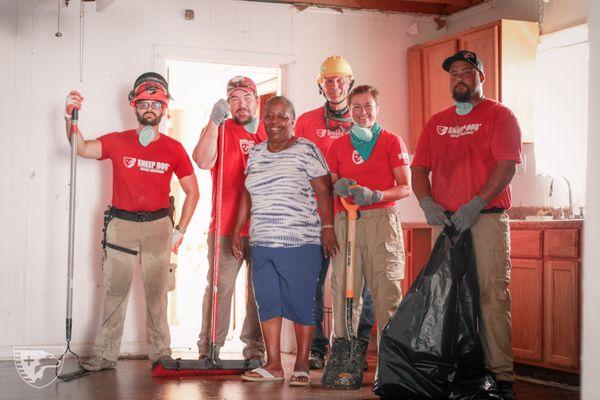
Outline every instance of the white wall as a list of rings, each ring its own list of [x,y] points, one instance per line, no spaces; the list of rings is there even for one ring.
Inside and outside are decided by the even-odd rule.
[[[407,138],[408,121],[405,49],[416,43],[500,18],[535,19],[534,1],[498,0],[450,18],[452,30],[435,31],[432,18],[368,12],[345,12],[311,9],[300,12],[290,6],[226,0],[118,0],[102,13],[96,13],[88,4],[85,25],[83,82],[79,83],[79,3],[75,1],[61,12],[62,39],[55,38],[56,13],[34,6],[34,0],[1,0],[0,5],[0,88],[0,108],[4,113],[3,133],[0,137],[1,196],[0,211],[4,226],[0,238],[0,357],[10,357],[13,345],[39,345],[62,344],[64,336],[64,318],[68,200],[68,151],[62,118],[63,98],[71,87],[81,90],[86,100],[81,117],[81,130],[90,138],[109,131],[131,128],[135,121],[126,100],[132,81],[142,72],[155,69],[161,72],[165,57],[198,58],[203,61],[275,64],[289,62],[284,68],[288,73],[284,91],[294,102],[299,113],[322,104],[314,82],[320,64],[327,55],[342,54],[351,62],[359,83],[372,83],[381,90],[383,102],[381,118],[383,126]],[[110,165],[92,160],[79,160],[74,322],[75,349],[88,352],[98,326],[102,288],[100,233],[103,209],[110,200]],[[132,290],[122,350],[136,354],[145,351],[144,306],[139,275]],[[423,220],[413,198],[401,202],[400,207],[404,220]],[[554,26],[572,23],[567,11],[556,15]],[[410,38],[404,31],[417,21],[422,34]],[[195,9],[196,21],[185,21],[182,15],[185,8]],[[567,1],[553,0],[552,5]]]
[[[600,129],[600,116],[596,111],[589,114],[587,193],[586,205],[588,205],[584,236],[583,285],[583,324],[582,345],[583,355],[582,366],[583,370],[582,379],[582,399],[587,400],[600,399],[600,392],[597,385],[600,380],[600,322],[598,316],[598,304],[600,304],[600,292],[597,287],[600,280],[600,269],[597,264],[600,259],[600,247],[596,244],[600,234],[600,182],[597,174],[600,167],[600,160],[598,156],[600,149],[600,137],[597,133]],[[596,1],[590,1],[588,5],[589,15],[588,25],[589,29],[590,58],[589,71],[589,104],[590,110],[600,110],[600,3]]]
[[[188,58],[200,55],[212,61],[247,63],[261,60],[266,64],[289,59],[287,92],[300,113],[322,104],[315,85],[315,77],[321,62],[327,55],[340,54],[350,59],[359,82],[369,82],[381,88],[383,101],[382,124],[407,138],[407,101],[405,51],[411,42],[404,30],[420,17],[364,12],[337,12],[311,9],[301,12],[289,6],[225,0],[118,0],[102,13],[96,13],[91,5],[86,7],[83,82],[79,83],[79,1],[61,12],[62,39],[55,38],[57,13],[33,6],[34,0],[2,0],[0,4],[1,108],[4,112],[3,133],[0,137],[1,182],[4,194],[0,202],[4,228],[0,234],[0,357],[10,357],[13,345],[42,345],[61,344],[64,339],[64,319],[68,203],[69,156],[62,117],[65,96],[70,88],[80,89],[85,98],[79,126],[89,139],[109,131],[131,128],[136,123],[125,98],[134,79],[142,72],[161,68],[167,55]],[[99,323],[102,291],[100,236],[103,209],[110,200],[111,177],[109,163],[80,159],[78,165],[78,199],[76,241],[74,336],[75,348],[88,353]],[[127,353],[143,353],[145,340],[143,292],[137,275],[130,300],[122,350]],[[195,9],[196,21],[184,21],[184,8]],[[408,220],[421,215],[413,203],[405,214]]]

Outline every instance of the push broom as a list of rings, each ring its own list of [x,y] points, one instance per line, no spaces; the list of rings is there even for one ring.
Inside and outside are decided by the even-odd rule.
[[[69,381],[79,378],[89,373],[82,368],[80,357],[70,348],[70,344],[72,336],[72,314],[73,292],[74,258],[74,240],[75,218],[76,184],[77,144],[78,116],[78,109],[73,109],[72,114],[70,133],[70,142],[71,146],[70,161],[70,179],[69,218],[68,251],[67,301],[66,310],[66,348],[63,354],[59,357],[58,362],[63,361],[69,352],[77,359],[77,370],[67,373],[58,375],[58,379],[62,381]]]
[[[219,151],[218,156],[219,162],[217,174],[217,187],[215,225],[215,238],[213,264],[211,323],[211,340],[209,354],[205,359],[187,360],[177,359],[160,361],[150,374],[155,377],[177,377],[211,375],[237,375],[249,369],[261,367],[261,360],[255,359],[243,360],[220,360],[219,351],[216,341],[216,328],[218,312],[218,289],[221,243],[222,206],[223,184],[223,171],[225,152],[225,136],[224,123],[219,126]]]

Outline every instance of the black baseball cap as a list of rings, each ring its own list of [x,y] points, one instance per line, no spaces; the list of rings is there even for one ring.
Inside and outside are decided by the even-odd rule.
[[[483,64],[479,58],[477,57],[476,53],[466,50],[462,50],[449,57],[444,60],[442,67],[445,71],[449,72],[451,66],[454,62],[459,61],[464,61],[474,66],[479,72],[483,72]]]

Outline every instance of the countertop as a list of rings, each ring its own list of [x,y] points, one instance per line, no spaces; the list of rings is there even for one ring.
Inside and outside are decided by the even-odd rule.
[[[510,220],[510,224],[511,228],[520,229],[538,229],[559,228],[557,229],[566,228],[582,228],[585,220],[579,219],[570,219],[568,220],[559,220],[539,221],[517,220]],[[425,222],[419,221],[402,221],[401,224],[402,228],[407,229],[427,229],[432,227]]]

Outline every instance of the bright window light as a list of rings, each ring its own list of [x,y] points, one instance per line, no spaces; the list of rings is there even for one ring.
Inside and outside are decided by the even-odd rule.
[[[588,63],[589,57],[587,24],[574,27],[542,36],[538,47],[535,102],[536,113],[535,128],[535,151],[536,173],[557,177],[564,176],[571,182],[573,194],[573,201],[576,206],[583,206],[585,197],[586,158],[587,150],[588,115]],[[560,178],[561,191],[557,193],[558,201],[550,206],[566,206],[566,185]]]

